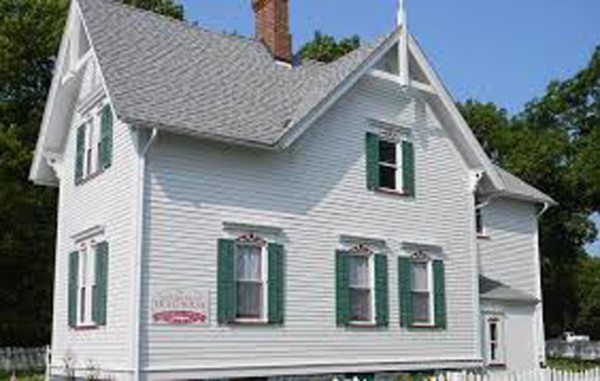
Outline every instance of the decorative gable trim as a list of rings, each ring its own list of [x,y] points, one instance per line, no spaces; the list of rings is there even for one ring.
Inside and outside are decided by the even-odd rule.
[[[443,107],[448,113],[457,128],[456,128],[460,135],[460,139],[465,141],[468,150],[470,150],[481,166],[485,171],[495,188],[499,191],[505,190],[505,186],[495,170],[491,161],[477,140],[469,126],[456,106],[456,104],[438,76],[429,63],[423,51],[414,37],[410,36],[409,47],[414,59],[421,67],[427,79],[437,96],[430,99],[434,100],[433,104],[439,101],[439,106]]]
[[[55,109],[57,105],[66,104],[71,105],[71,110],[75,112],[76,104],[74,90],[79,88],[82,77],[80,69],[92,60],[96,62],[102,90],[102,94],[106,96],[113,109],[114,113],[118,117],[116,106],[112,99],[99,61],[83,15],[77,1],[72,1],[69,10],[66,26],[62,37],[48,99],[46,103],[44,113],[29,175],[29,179],[36,184],[57,187],[59,177],[53,174],[53,167],[48,164],[45,159],[46,152],[51,151],[47,146],[49,133],[57,133],[49,129],[57,129],[63,137],[61,141],[66,142],[64,136],[68,135],[70,125],[65,125],[53,126],[53,118],[55,113],[62,111]],[[89,42],[89,49],[84,56],[80,58],[75,68],[69,68],[65,66],[70,64],[71,57],[68,51],[69,41],[75,33],[79,31],[80,25]],[[60,155],[65,148],[64,142],[60,152],[53,152]]]

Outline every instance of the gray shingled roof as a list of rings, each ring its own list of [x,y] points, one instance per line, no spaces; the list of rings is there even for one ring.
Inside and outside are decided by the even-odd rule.
[[[289,128],[300,121],[371,55],[377,46],[365,46],[330,64],[314,64],[291,68],[276,63],[264,45],[251,38],[215,33],[147,11],[137,9],[107,0],[78,0],[92,44],[97,55],[117,115],[128,123],[161,128],[172,132],[273,146]]]
[[[481,299],[501,301],[525,303],[538,303],[539,299],[534,296],[522,291],[510,287],[500,282],[481,275],[480,275],[479,279],[480,297]]]
[[[552,198],[507,171],[495,165],[495,169],[505,186],[506,191],[509,195],[531,201],[535,201],[544,202],[553,205],[558,204]]]

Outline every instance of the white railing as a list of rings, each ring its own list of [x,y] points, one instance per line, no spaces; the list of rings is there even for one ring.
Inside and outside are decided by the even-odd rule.
[[[577,358],[587,360],[595,360],[600,359],[600,342],[571,342],[573,343],[557,340],[550,340],[546,342],[546,349],[547,355],[551,357],[570,358]]]
[[[32,348],[0,348],[0,373],[5,373],[27,371],[41,370],[45,369],[47,363],[48,349],[47,347],[36,347]]]
[[[514,373],[504,372],[481,374],[450,373],[436,377],[435,380],[454,381],[600,381],[600,368],[580,372],[562,371],[551,369],[543,369]]]

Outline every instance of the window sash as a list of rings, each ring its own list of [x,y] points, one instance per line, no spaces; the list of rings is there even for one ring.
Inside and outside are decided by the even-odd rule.
[[[481,235],[485,234],[485,231],[483,217],[483,213],[481,208],[476,208],[475,214],[476,222],[476,230],[477,234]]]
[[[78,280],[77,305],[79,307],[77,313],[77,325],[94,325],[92,314],[94,288],[96,287],[95,280],[96,271],[95,266],[95,246],[89,247],[89,246],[81,249],[78,253],[79,257]]]
[[[418,324],[433,324],[434,320],[434,304],[435,302],[433,292],[433,276],[432,261],[412,261],[410,268],[410,284],[412,304],[412,309],[411,314],[413,323]],[[417,279],[417,276],[421,276],[421,279]]]
[[[266,319],[267,315],[268,286],[265,280],[268,271],[266,257],[266,247],[250,244],[237,243],[235,246],[235,277],[237,298],[236,299],[236,319],[242,319],[261,320]]]
[[[372,295],[373,293],[370,288],[362,288],[350,287],[350,321],[372,321],[373,317],[373,299]]]
[[[264,296],[264,289],[263,291],[264,284],[261,282],[253,282],[241,281],[237,280],[237,299],[238,303],[237,308],[237,317],[240,318],[259,319],[263,316]]]
[[[416,323],[425,323],[427,324],[432,322],[432,310],[431,306],[432,300],[432,296],[430,292],[411,291],[412,303],[412,321]],[[419,300],[425,304],[416,303]]]
[[[382,169],[392,169],[394,172],[394,187],[384,186],[380,188],[393,190],[402,191],[404,186],[403,181],[404,181],[403,174],[403,152],[402,141],[394,142],[389,141],[382,139],[380,142],[380,156],[378,162],[378,169],[380,172],[380,183],[383,183]],[[395,144],[395,163],[391,163],[384,160],[382,153],[381,143]]]
[[[502,322],[497,318],[491,318],[486,320],[487,326],[487,330],[486,335],[488,352],[487,354],[488,362],[492,364],[496,364],[503,363],[504,359],[503,358],[504,355],[502,346],[503,340],[503,335]]]
[[[375,302],[374,297],[374,272],[373,255],[355,255],[349,255],[349,270],[350,316],[350,321],[361,322],[373,322],[375,314],[374,307]]]

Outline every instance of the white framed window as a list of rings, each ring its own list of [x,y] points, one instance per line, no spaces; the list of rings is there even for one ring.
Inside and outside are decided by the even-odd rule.
[[[486,237],[486,232],[485,221],[484,217],[483,206],[480,201],[478,197],[476,197],[475,200],[475,212],[476,232],[477,236],[482,237]]]
[[[358,323],[373,323],[375,316],[375,309],[374,290],[375,286],[374,281],[374,256],[362,253],[352,253],[349,257],[349,287],[350,299],[350,321]]]
[[[477,235],[482,236],[486,235],[485,234],[485,229],[484,225],[482,208],[476,207],[475,211],[476,215],[476,231]]]
[[[77,326],[91,326],[95,325],[92,314],[92,309],[96,278],[96,246],[95,241],[91,240],[80,244],[78,252],[79,258],[78,278],[77,303],[78,308],[77,313]]]
[[[94,172],[97,165],[94,160],[95,156],[95,142],[97,138],[97,130],[95,121],[95,117],[89,117],[85,124],[86,137],[85,142],[85,160],[84,158],[85,166],[84,164],[85,169],[84,176],[87,177],[91,176]]]
[[[102,136],[102,130],[103,108],[107,105],[103,102],[99,102],[81,115],[84,121],[78,129],[78,134],[82,134],[77,140],[77,151],[76,166],[78,171],[77,176],[78,180],[85,180],[92,177],[105,169],[102,163],[103,145]],[[110,142],[105,143],[110,145]]]
[[[487,363],[490,365],[504,365],[505,361],[504,354],[504,323],[502,315],[496,315],[494,316],[487,316],[485,319],[485,332],[486,354]]]
[[[235,275],[236,289],[236,320],[243,321],[267,321],[267,314],[268,288],[267,283],[268,271],[267,248],[265,244],[248,242],[236,242],[235,247],[235,265],[236,271]]]
[[[422,259],[418,259],[412,259],[410,263],[411,281],[411,289],[412,323],[415,325],[434,325],[434,315],[433,274],[432,260]]]
[[[403,183],[403,172],[402,167],[403,163],[402,146],[402,142],[394,139],[390,139],[382,138],[379,142],[379,168],[380,188],[389,190],[400,191],[404,190]]]

